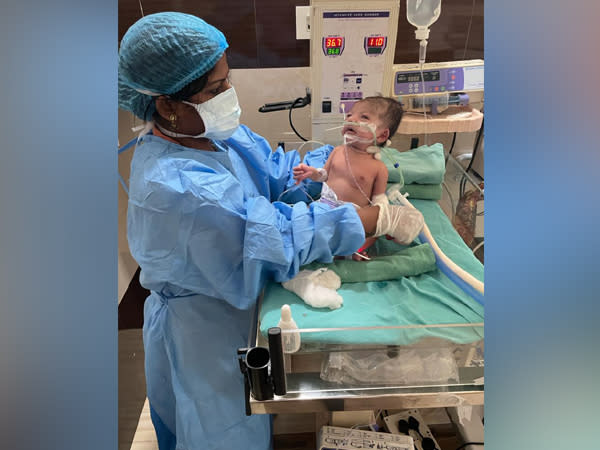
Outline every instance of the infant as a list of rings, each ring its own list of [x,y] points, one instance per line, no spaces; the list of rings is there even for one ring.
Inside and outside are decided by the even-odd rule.
[[[323,168],[315,168],[302,163],[293,168],[293,176],[297,183],[307,178],[323,182],[320,201],[336,206],[345,203],[351,203],[357,208],[387,202],[385,194],[388,178],[388,172],[384,163],[378,159],[380,148],[385,145],[398,129],[403,113],[400,103],[391,98],[376,96],[363,99],[355,103],[346,115],[342,133],[344,137],[344,144],[334,148]],[[367,259],[365,250],[374,243],[377,238],[371,237],[366,240],[364,245],[353,255],[353,259]]]

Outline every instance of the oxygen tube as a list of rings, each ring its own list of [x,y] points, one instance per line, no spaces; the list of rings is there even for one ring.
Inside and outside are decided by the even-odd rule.
[[[422,232],[418,236],[421,241],[429,244],[434,252],[437,267],[461,289],[482,305],[484,305],[483,295],[484,293],[484,284],[460,267],[444,254],[437,244],[430,231],[426,223],[424,223]],[[398,189],[391,188],[387,193],[389,200],[393,204],[415,208]]]

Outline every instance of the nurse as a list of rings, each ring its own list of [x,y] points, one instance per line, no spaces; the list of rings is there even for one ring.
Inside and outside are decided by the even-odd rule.
[[[141,268],[140,283],[152,292],[145,303],[143,330],[147,392],[160,449],[271,449],[271,424],[269,415],[245,416],[243,379],[237,362],[236,349],[247,345],[252,308],[267,278],[282,282],[296,276],[300,266],[314,261],[331,262],[334,255],[349,255],[359,248],[367,235],[389,234],[407,240],[403,219],[409,218],[408,208],[373,206],[357,210],[348,205],[330,209],[318,203],[289,205],[276,201],[281,193],[295,184],[290,170],[300,162],[298,152],[272,152],[266,140],[239,123],[240,110],[234,87],[230,84],[226,52],[228,45],[223,33],[199,18],[187,14],[167,12],[146,16],[134,24],[123,37],[119,53],[119,106],[147,122],[147,132],[138,142],[131,165],[127,234],[131,253]]]

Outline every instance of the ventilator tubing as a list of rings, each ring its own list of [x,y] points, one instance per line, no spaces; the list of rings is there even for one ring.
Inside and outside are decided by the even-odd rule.
[[[483,305],[484,284],[480,281],[464,270],[457,265],[444,254],[435,241],[427,225],[425,224],[422,232],[418,237],[423,241],[427,242],[433,249],[436,259],[436,263],[443,272],[466,292]]]
[[[483,305],[484,284],[460,267],[444,254],[437,244],[426,224],[423,222],[423,228],[419,235],[419,239],[423,242],[427,242],[431,247],[434,253],[436,260],[436,264],[441,271],[464,291],[481,304]],[[400,203],[402,208],[408,207],[416,211],[413,205],[397,190],[388,193],[389,201]]]
[[[419,234],[419,238],[422,242],[426,242],[432,247],[436,260],[436,264],[439,269],[465,292],[482,305],[484,304],[483,298],[484,286],[482,282],[473,277],[467,272],[462,269],[446,256],[437,245],[425,223],[423,232]]]

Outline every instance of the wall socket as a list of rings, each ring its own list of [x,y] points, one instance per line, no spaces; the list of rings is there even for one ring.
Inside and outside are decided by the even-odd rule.
[[[296,40],[305,39],[310,39],[310,6],[296,6]]]

